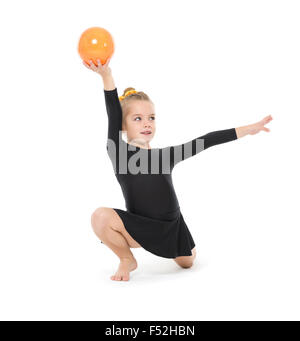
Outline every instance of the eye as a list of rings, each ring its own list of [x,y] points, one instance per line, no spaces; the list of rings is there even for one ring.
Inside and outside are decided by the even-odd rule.
[[[133,120],[140,119],[140,117],[135,117],[135,119]]]
[[[155,117],[154,116],[150,117],[154,120],[155,120]]]

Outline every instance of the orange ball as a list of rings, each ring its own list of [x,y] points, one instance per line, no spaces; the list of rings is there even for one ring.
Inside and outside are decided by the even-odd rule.
[[[114,42],[112,37],[110,33],[106,29],[99,27],[91,27],[86,30],[81,34],[78,45],[78,52],[82,60],[89,64],[89,60],[93,61],[95,65],[98,65],[97,59],[100,59],[101,65],[105,64],[107,60],[113,55],[114,51]]]

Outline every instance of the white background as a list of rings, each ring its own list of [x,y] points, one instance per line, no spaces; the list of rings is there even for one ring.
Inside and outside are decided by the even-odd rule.
[[[0,4],[0,29],[1,47],[0,80],[1,91],[0,112],[0,319],[7,320],[300,320],[299,178],[300,52],[299,46],[300,10],[298,1],[165,1],[74,1],[5,1]],[[151,147],[161,147],[182,143],[211,131],[251,124],[270,114],[274,119],[267,126],[272,130],[213,147],[179,164],[173,172],[173,181],[183,215],[196,242],[197,258],[192,269],[182,269],[171,259],[160,258],[142,249],[132,249],[139,265],[127,283],[110,280],[119,263],[115,254],[98,240],[91,227],[90,216],[98,206],[125,208],[125,203],[106,151],[107,121],[101,76],[84,67],[77,52],[78,39],[83,31],[92,26],[104,27],[112,34],[115,44],[115,52],[110,64],[119,94],[129,85],[146,92],[155,104],[157,119],[157,132]]]

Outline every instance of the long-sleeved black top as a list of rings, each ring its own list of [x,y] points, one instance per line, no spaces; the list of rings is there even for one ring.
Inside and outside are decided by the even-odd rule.
[[[175,165],[181,161],[195,155],[209,147],[237,139],[235,128],[215,131],[209,133],[191,140],[182,144],[160,148],[145,149],[126,143],[122,138],[122,111],[117,91],[117,87],[113,90],[104,90],[106,108],[108,117],[107,151],[113,165],[114,171],[123,193],[125,200],[127,211],[156,219],[160,219],[179,208],[179,203],[172,182],[172,171]]]

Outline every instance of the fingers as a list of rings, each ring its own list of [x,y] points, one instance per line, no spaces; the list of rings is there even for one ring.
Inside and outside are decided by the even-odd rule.
[[[98,66],[98,70],[101,70],[105,68],[106,66],[106,64],[102,65],[101,60],[99,59],[97,59]]]
[[[97,67],[94,63],[93,60],[90,59],[89,61],[90,63],[90,68],[94,71],[98,70],[97,69]]]
[[[267,123],[271,121],[273,119],[271,115],[266,116],[263,120],[263,121]]]
[[[93,71],[93,67],[95,67],[92,61],[93,60],[89,60],[89,63],[91,64],[86,63],[88,62],[83,61],[83,63],[88,69],[92,69]]]
[[[111,58],[108,58],[105,64],[103,65],[108,66],[109,62],[110,62]]]
[[[107,68],[109,63],[111,59],[112,58],[108,58],[104,64],[101,63],[100,59],[97,59],[98,65],[101,69],[101,66],[103,68]]]
[[[88,62],[83,61],[83,63],[87,68],[96,72],[103,71],[104,71],[104,69],[108,68],[108,65],[111,59],[112,58],[108,58],[105,64],[103,66],[100,59],[97,59],[97,64],[96,66],[91,58],[89,61],[90,64],[86,63]]]
[[[83,60],[83,64],[89,69],[90,69],[90,65],[88,64],[84,61]]]
[[[258,122],[259,124],[264,126],[265,125],[271,121],[273,119],[271,115],[269,115],[265,117],[260,121]]]

